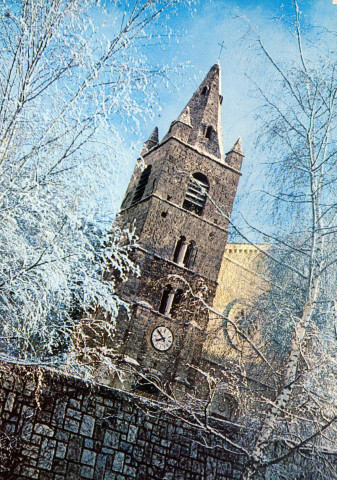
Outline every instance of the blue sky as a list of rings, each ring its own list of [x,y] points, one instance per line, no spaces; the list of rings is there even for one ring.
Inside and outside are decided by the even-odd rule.
[[[240,135],[241,135],[245,156],[235,210],[238,218],[241,211],[252,222],[256,222],[255,208],[251,210],[252,194],[262,186],[264,171],[263,164],[266,160],[254,146],[258,131],[255,116],[260,101],[249,77],[256,79],[263,79],[264,67],[246,34],[249,21],[256,28],[273,55],[282,60],[291,59],[294,43],[288,31],[289,21],[294,15],[293,1],[263,0],[230,1],[224,0],[200,0],[192,14],[181,8],[176,16],[169,20],[169,26],[181,32],[176,38],[163,47],[163,52],[156,48],[148,52],[150,59],[162,58],[166,63],[173,65],[184,64],[188,66],[181,75],[172,75],[171,82],[167,88],[160,87],[158,92],[161,109],[143,126],[144,138],[129,138],[137,144],[129,154],[123,170],[116,180],[116,198],[122,198],[135,163],[142,142],[145,141],[155,126],[159,127],[160,139],[164,136],[170,124],[179,114],[212,65],[218,60],[220,50],[219,43],[224,42],[225,47],[220,58],[222,70],[223,116],[223,142],[225,152],[229,150]],[[320,25],[330,29],[337,28],[337,5],[332,5],[332,0],[309,0],[299,2],[303,20],[303,35],[314,37],[318,31],[315,26]]]

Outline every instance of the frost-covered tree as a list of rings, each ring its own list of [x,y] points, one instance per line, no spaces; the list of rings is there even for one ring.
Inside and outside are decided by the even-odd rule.
[[[0,344],[2,357],[28,360],[56,365],[64,362],[64,355],[72,341],[75,327],[81,315],[79,310],[100,307],[109,314],[109,322],[102,319],[100,327],[111,333],[118,300],[114,294],[114,282],[104,280],[103,272],[106,264],[113,265],[122,278],[136,269],[127,257],[134,240],[131,233],[118,231],[109,232],[112,218],[108,217],[108,223],[102,223],[102,213],[92,199],[104,186],[104,179],[112,177],[115,159],[123,156],[118,143],[119,133],[149,114],[155,101],[157,78],[165,78],[166,68],[149,63],[142,50],[152,42],[160,44],[163,27],[159,19],[164,12],[169,12],[182,2],[174,0],[109,1],[106,5],[90,0],[16,0],[0,2],[0,275]],[[67,361],[76,363],[76,357],[69,356]]]

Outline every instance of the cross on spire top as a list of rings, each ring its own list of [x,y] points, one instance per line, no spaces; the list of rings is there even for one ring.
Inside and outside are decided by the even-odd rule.
[[[220,50],[218,58],[218,60],[220,59],[223,49],[227,49],[226,48],[224,44],[224,41],[222,41],[221,45],[219,42],[218,45],[220,46]]]

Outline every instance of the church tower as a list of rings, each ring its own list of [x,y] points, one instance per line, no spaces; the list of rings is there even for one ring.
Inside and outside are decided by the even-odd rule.
[[[157,127],[143,147],[141,167],[136,168],[126,193],[117,221],[120,227],[134,227],[139,240],[134,254],[136,263],[140,266],[141,276],[131,278],[119,287],[119,294],[130,306],[128,315],[122,315],[117,323],[115,340],[120,354],[139,363],[140,372],[167,387],[194,390],[195,368],[199,366],[209,318],[208,306],[212,306],[219,272],[228,234],[228,224],[240,176],[240,170],[243,157],[240,138],[231,150],[223,159],[221,123],[221,93],[220,67],[217,63],[211,69],[179,117],[172,123],[166,136],[159,142]],[[130,379],[129,388],[135,388]]]

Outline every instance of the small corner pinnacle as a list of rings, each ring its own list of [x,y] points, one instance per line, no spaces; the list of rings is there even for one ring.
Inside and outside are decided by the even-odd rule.
[[[141,154],[142,155],[144,154],[159,143],[159,134],[158,127],[155,127],[155,128],[149,138],[144,144]]]
[[[179,116],[178,118],[178,122],[179,121],[186,124],[186,125],[191,126],[190,109],[190,108],[188,105]]]
[[[243,155],[242,146],[241,136],[239,136],[239,137],[235,143],[232,149],[232,151],[234,151],[242,155]]]

